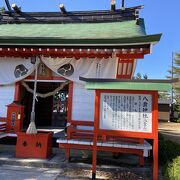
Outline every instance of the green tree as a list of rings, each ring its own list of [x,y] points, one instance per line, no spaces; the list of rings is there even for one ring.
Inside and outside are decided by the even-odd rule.
[[[172,64],[171,69],[168,70],[169,75],[166,77],[170,79],[173,78],[178,78],[180,80],[180,52],[175,52],[177,53],[173,54]],[[173,110],[175,110],[178,114],[179,118],[180,116],[180,81],[178,81],[178,82],[173,84],[172,94],[173,96],[173,102],[175,102],[175,105]]]
[[[142,77],[141,73],[138,72],[135,77],[135,79],[141,79]]]
[[[162,91],[164,92],[159,92],[159,99],[171,99],[171,97],[170,92],[166,92]]]
[[[148,79],[148,78],[147,74],[144,74],[143,77],[143,79]]]
[[[139,71],[134,77],[134,79],[148,79],[148,78],[147,74],[142,75]]]
[[[5,11],[5,7],[0,7],[0,13],[4,13]]]

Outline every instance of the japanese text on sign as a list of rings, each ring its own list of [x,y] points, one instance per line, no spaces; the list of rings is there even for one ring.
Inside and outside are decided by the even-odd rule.
[[[129,131],[140,132],[144,132],[151,133],[152,131],[152,96],[148,94],[130,94],[108,93],[103,93],[101,94],[100,115],[100,129],[115,130]]]

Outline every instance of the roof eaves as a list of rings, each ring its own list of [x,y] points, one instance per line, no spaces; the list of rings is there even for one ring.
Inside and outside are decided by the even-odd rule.
[[[174,83],[178,81],[178,79],[166,80],[161,80],[149,79],[145,80],[129,79],[98,79],[84,78],[80,77],[80,81],[81,80],[86,82],[85,88],[90,90],[99,89],[106,89],[117,90],[140,90],[159,91],[168,91],[172,89],[172,83]]]
[[[54,38],[48,37],[50,38],[42,38],[36,37],[31,38],[15,37],[0,37],[0,46],[16,45],[17,46],[42,46],[122,46],[131,45],[150,44],[154,44],[160,41],[161,35],[163,34],[155,34],[153,35],[139,36],[124,38],[103,39],[70,39]]]
[[[86,83],[85,88],[89,90],[101,89],[122,90],[141,90],[158,91],[168,91],[172,89],[172,85],[169,83],[144,83],[136,82],[138,83],[132,82],[109,82],[99,83],[95,82],[97,83]]]

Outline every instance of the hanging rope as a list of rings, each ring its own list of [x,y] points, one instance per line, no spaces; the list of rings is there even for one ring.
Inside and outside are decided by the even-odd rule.
[[[37,97],[46,98],[50,96],[54,96],[58,91],[62,90],[65,86],[69,84],[69,81],[65,81],[67,82],[63,82],[59,87],[54,90],[54,91],[43,94],[41,93],[36,93],[36,95]],[[22,87],[26,87],[24,88],[29,92],[33,94],[33,89],[31,89],[27,83],[23,81],[20,83],[24,86]]]
[[[26,132],[28,134],[37,134],[37,131],[35,123],[35,104],[36,96],[37,82],[38,67],[38,63],[35,68],[35,79],[34,84],[33,97],[32,110],[30,119],[30,123],[28,128]]]

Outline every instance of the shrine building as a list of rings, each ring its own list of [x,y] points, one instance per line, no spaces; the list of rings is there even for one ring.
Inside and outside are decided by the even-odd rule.
[[[54,12],[27,12],[19,11],[15,8],[12,12],[7,11],[1,12],[0,19],[0,119],[5,119],[7,115],[7,105],[16,100],[25,106],[25,118],[23,121],[23,128],[29,124],[32,100],[32,93],[34,77],[33,73],[35,66],[32,62],[35,57],[38,59],[38,79],[37,92],[45,95],[45,97],[38,97],[38,104],[36,107],[36,122],[37,126],[64,126],[66,119],[76,121],[85,121],[92,122],[94,117],[94,90],[87,90],[84,86],[84,81],[79,80],[79,77],[94,78],[117,79],[132,79],[139,59],[143,59],[145,55],[150,54],[154,45],[160,40],[161,34],[156,34],[148,35],[145,28],[144,19],[139,17],[139,12],[144,6],[139,6],[130,8],[111,10],[70,12],[66,11]],[[59,92],[58,87],[68,80],[69,83],[64,86]],[[47,95],[51,92],[51,96]]]
[[[53,127],[63,128],[67,129],[67,136],[57,140],[59,147],[65,149],[65,156],[68,161],[71,154],[71,149],[92,150],[92,178],[96,179],[96,173],[97,151],[106,151],[114,153],[126,153],[138,155],[140,165],[144,166],[144,157],[149,156],[151,149],[153,152],[153,179],[158,180],[158,91],[169,91],[174,80],[138,80],[133,78],[138,61],[144,59],[145,56],[151,54],[155,45],[160,41],[161,34],[147,34],[144,19],[139,16],[139,12],[144,6],[138,6],[126,8],[123,0],[121,9],[117,8],[113,0],[109,10],[79,11],[71,11],[70,13],[62,3],[59,7],[59,12],[25,12],[15,4],[10,5],[8,0],[6,0],[7,10],[1,10],[0,17],[0,131],[5,134],[0,134],[0,139],[13,134],[17,138],[16,153],[16,158],[48,158],[52,152],[52,133],[46,135],[44,132],[45,139],[40,139],[43,133],[37,132],[36,128],[49,130]],[[151,139],[153,143],[151,144],[145,139]]]

